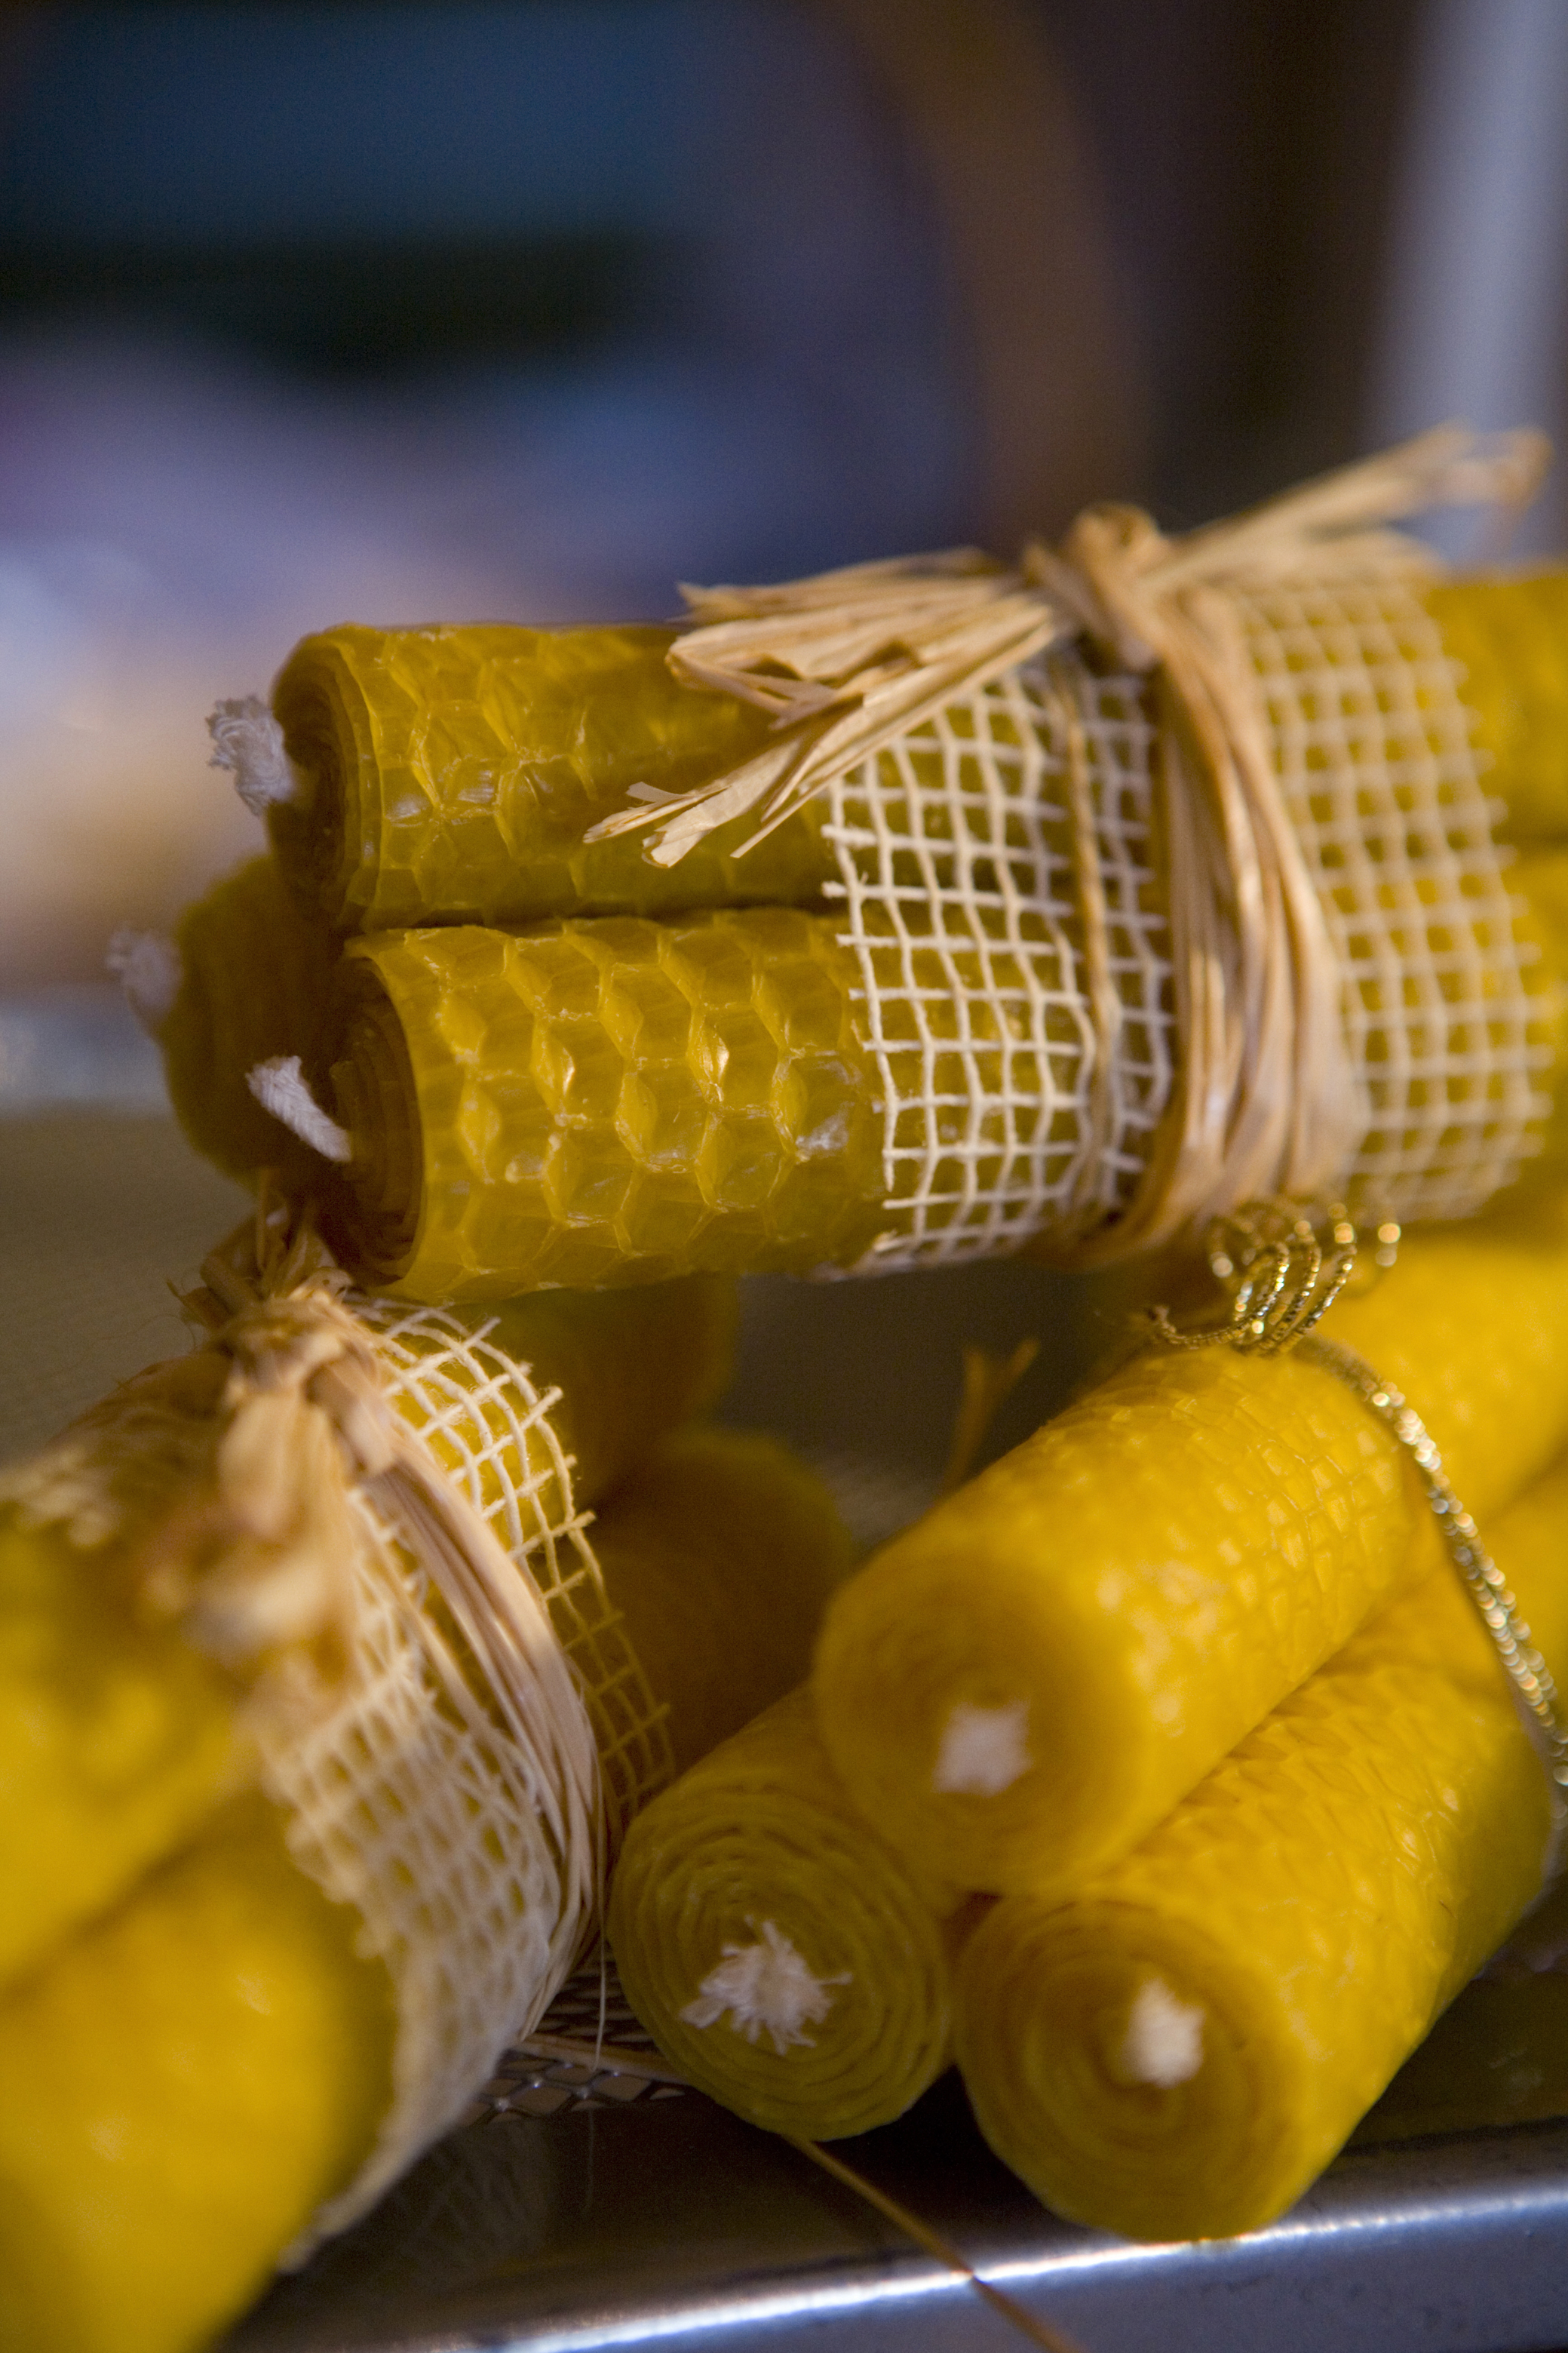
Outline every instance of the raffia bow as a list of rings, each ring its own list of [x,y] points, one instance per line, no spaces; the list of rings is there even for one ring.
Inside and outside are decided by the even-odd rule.
[[[748,700],[772,716],[777,739],[742,765],[683,796],[656,796],[602,822],[589,839],[642,829],[654,861],[670,865],[719,824],[753,816],[750,848],[813,797],[949,704],[1019,665],[1081,643],[1093,659],[1149,679],[1158,723],[1177,1022],[1184,1050],[1178,1099],[1139,1199],[1119,1227],[1121,1241],[1161,1239],[1230,1203],[1276,1192],[1306,1197],[1331,1183],[1366,1129],[1368,1113],[1347,1052],[1341,1007],[1342,978],[1319,902],[1279,790],[1255,681],[1227,591],[1307,577],[1320,584],[1438,570],[1430,554],[1391,524],[1441,505],[1527,503],[1545,470],[1550,445],[1531,430],[1487,438],[1448,425],[1220,523],[1170,540],[1138,509],[1110,505],[1088,509],[1055,552],[1032,544],[1010,570],[973,550],[857,566],[773,588],[685,590],[694,622],[667,657],[683,682]],[[1095,991],[1100,1060],[1108,1060],[1121,1009],[1110,987]]]

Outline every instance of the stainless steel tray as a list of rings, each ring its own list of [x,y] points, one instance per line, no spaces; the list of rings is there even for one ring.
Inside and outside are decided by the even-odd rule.
[[[229,2342],[232,2353],[455,2353],[466,2348],[571,2349],[653,2343],[677,2353],[947,2353],[1023,2342],[956,2277],[921,2253],[792,2149],[692,2094],[617,2111],[588,2107],[548,2120],[516,2116],[468,2127],[440,2144],[364,2223],[275,2290]],[[1347,2152],[1290,2216],[1237,2242],[1135,2247],[1046,2215],[984,2147],[951,2078],[899,2125],[844,2147],[857,2165],[960,2245],[977,2268],[1094,2353],[1404,2353],[1406,2348],[1515,2353],[1568,2343],[1568,2122]]]

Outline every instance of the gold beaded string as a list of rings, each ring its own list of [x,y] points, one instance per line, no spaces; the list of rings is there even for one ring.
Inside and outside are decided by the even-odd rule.
[[[1553,1799],[1554,1832],[1546,1873],[1550,1880],[1563,1868],[1568,1835],[1568,1726],[1554,1678],[1536,1646],[1512,1592],[1483,1546],[1476,1524],[1447,1478],[1436,1443],[1406,1398],[1351,1349],[1314,1330],[1352,1276],[1360,1254],[1360,1237],[1343,1205],[1333,1204],[1316,1215],[1291,1202],[1270,1198],[1212,1220],[1205,1240],[1210,1269],[1231,1302],[1224,1321],[1194,1329],[1178,1327],[1163,1305],[1149,1311],[1153,1335],[1167,1347],[1187,1349],[1226,1344],[1243,1352],[1272,1356],[1293,1345],[1351,1389],[1388,1430],[1415,1467],[1448,1556],[1461,1576],[1510,1683],[1522,1722],[1546,1773]],[[1400,1236],[1397,1225],[1386,1221],[1376,1229],[1374,1261],[1381,1268],[1394,1264]]]

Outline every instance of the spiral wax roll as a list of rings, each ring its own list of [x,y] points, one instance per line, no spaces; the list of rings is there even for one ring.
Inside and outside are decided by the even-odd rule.
[[[223,1357],[205,1350],[128,1383],[36,1459],[0,1475],[0,1843],[6,1856],[5,1904],[0,1906],[0,1984],[46,1954],[72,1926],[115,1899],[140,1873],[191,1835],[256,1765],[236,1723],[242,1686],[146,1600],[142,1553],[159,1519],[205,1471],[199,1435],[226,1372]],[[640,1292],[583,1297],[551,1294],[509,1303],[489,1321],[494,1345],[530,1368],[536,1392],[560,1391],[544,1417],[510,1419],[495,1382],[483,1385],[437,1329],[405,1331],[393,1349],[393,1396],[446,1468],[480,1458],[480,1507],[518,1519],[513,1539],[527,1543],[563,1515],[558,1463],[573,1457],[575,1503],[592,1503],[667,1431],[710,1404],[728,1375],[736,1308],[731,1286],[700,1278]],[[135,1452],[137,1419],[156,1405],[189,1442],[166,1444],[150,1462]]]
[[[988,1890],[1068,1894],[1133,1846],[1237,1742],[1406,1581],[1428,1512],[1396,1440],[1348,1388],[1299,1353],[1262,1358],[1219,1347],[1192,1354],[1151,1348],[886,1546],[829,1605],[814,1673],[821,1734],[851,1797],[889,1841],[929,1872]],[[1407,1240],[1398,1266],[1363,1297],[1342,1299],[1323,1327],[1405,1392],[1426,1421],[1459,1493],[1484,1522],[1544,1469],[1568,1439],[1568,1205],[1562,1197]]]
[[[246,1181],[265,1166],[273,1169],[288,1190],[310,1190],[321,1165],[313,1152],[261,1106],[247,1082],[255,1066],[282,1056],[298,1056],[310,1075],[317,1071],[316,1046],[336,948],[323,926],[302,911],[272,857],[254,857],[215,884],[183,913],[171,938],[117,941],[114,958],[136,1010],[161,1047],[171,1104],[191,1145],[226,1174]]]
[[[684,1775],[636,1820],[616,1868],[608,1927],[625,1993],[664,2052],[695,2084],[755,2125],[814,2139],[851,2135],[893,2120],[927,2088],[951,2060],[952,1956],[972,1913],[959,1890],[912,1873],[848,1800],[820,1742],[807,1689],[788,1695]]]
[[[1445,1562],[1416,1590],[1381,1614],[1239,1745],[1139,1848],[1060,1903],[1029,1894],[1006,1896],[980,1926],[959,1963],[957,2051],[979,2123],[994,2148],[1048,2204],[1068,2218],[1141,2238],[1223,2235],[1267,2223],[1308,2187],[1467,1978],[1506,1935],[1538,1892],[1550,1820],[1546,1778],[1516,1714],[1506,1677],[1456,1570]],[[1548,1657],[1565,1662],[1568,1599],[1563,1545],[1568,1472],[1557,1469],[1493,1525],[1490,1547]]]
[[[747,828],[733,822],[672,871],[653,865],[634,839],[586,845],[582,837],[601,818],[649,794],[684,792],[752,754],[767,740],[767,720],[744,702],[680,685],[665,662],[675,631],[648,626],[543,631],[500,625],[384,630],[346,626],[303,640],[279,675],[272,700],[295,774],[297,799],[274,805],[268,818],[279,857],[304,903],[345,933],[444,922],[517,924],[576,912],[648,913],[698,905],[814,901],[834,871],[817,808],[804,810],[743,859],[733,855]]]
[[[388,2101],[395,2022],[381,1965],[357,1957],[355,1910],[329,1902],[289,1859],[276,1816],[250,1797],[214,1817],[190,1850],[150,1873],[0,1999],[0,2341],[58,2353],[189,2353],[254,2295],[282,2250],[360,2165]],[[668,1440],[608,1501],[596,1525],[612,1597],[634,1624],[657,1624],[679,1563],[685,1625],[719,1624],[721,1641],[671,1643],[658,1665],[684,1752],[730,1727],[738,1704],[771,1701],[803,1665],[820,1599],[844,1565],[848,1543],[819,1482],[773,1443],[711,1431]]]

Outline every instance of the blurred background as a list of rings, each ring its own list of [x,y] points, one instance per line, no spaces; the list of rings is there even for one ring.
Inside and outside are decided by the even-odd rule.
[[[1452,413],[1485,425],[1560,417],[1568,216],[1568,10],[1560,0],[310,0],[310,5],[182,5],[9,7],[0,29],[0,991],[94,981],[115,925],[156,923],[250,844],[254,828],[207,763],[203,718],[216,697],[263,690],[295,637],[335,621],[665,615],[679,580],[771,579],[857,559],[973,539],[1005,553],[1096,495],[1135,496],[1179,528]],[[1531,527],[1544,545],[1560,525],[1551,502]]]

